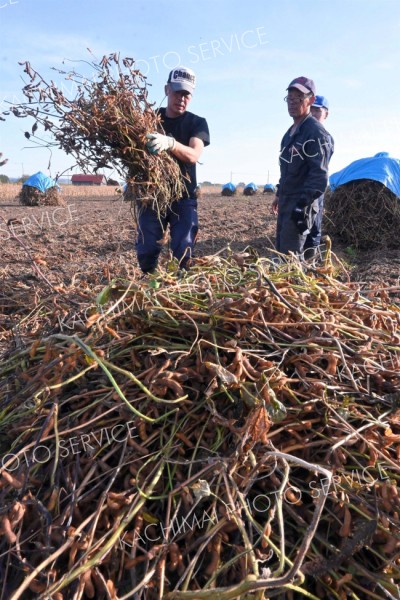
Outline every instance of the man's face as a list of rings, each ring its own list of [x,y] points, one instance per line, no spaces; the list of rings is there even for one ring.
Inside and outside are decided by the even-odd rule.
[[[328,115],[328,111],[327,109],[323,107],[319,107],[311,106],[311,112],[312,116],[320,122],[322,122],[326,119]]]
[[[295,88],[289,88],[287,98],[288,112],[291,117],[295,119],[298,119],[308,114],[310,109],[309,108],[313,102],[315,98],[311,92],[307,95],[303,93],[299,90]]]
[[[168,84],[165,90],[167,97],[167,110],[168,116],[175,117],[182,115],[186,110],[189,103],[192,97],[191,93],[184,90],[177,91],[173,91]]]

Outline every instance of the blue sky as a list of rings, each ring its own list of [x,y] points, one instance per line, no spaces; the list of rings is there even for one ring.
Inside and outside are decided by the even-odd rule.
[[[279,177],[278,153],[281,138],[291,123],[283,98],[288,84],[294,77],[305,75],[315,80],[318,93],[326,96],[330,103],[330,114],[325,126],[335,139],[335,151],[330,168],[331,174],[355,160],[384,151],[400,159],[400,86],[398,74],[400,59],[400,1],[394,0],[167,0],[0,0],[0,110],[7,109],[7,101],[22,101],[23,69],[17,62],[28,60],[40,74],[52,77],[57,84],[62,84],[61,76],[49,69],[55,67],[80,70],[79,60],[91,60],[87,47],[100,59],[104,54],[115,52],[135,58],[150,84],[150,98],[158,104],[163,102],[163,88],[170,69],[180,63],[193,69],[197,76],[197,88],[188,110],[207,118],[211,135],[211,145],[204,150],[198,170],[198,179],[222,183],[232,180],[236,182],[276,183]],[[23,133],[33,122],[12,117],[0,123],[0,150],[10,161],[0,171],[13,177],[42,171],[53,176],[73,164],[73,160],[61,151],[53,151],[50,171],[48,171],[49,151],[27,148]]]

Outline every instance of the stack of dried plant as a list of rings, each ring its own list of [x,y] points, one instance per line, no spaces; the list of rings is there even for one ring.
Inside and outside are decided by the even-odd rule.
[[[66,202],[60,194],[56,185],[50,188],[49,188],[44,192],[35,187],[27,185],[23,185],[18,197],[20,204],[27,206],[65,206]]]
[[[128,181],[132,198],[139,199],[143,205],[148,205],[163,214],[172,201],[181,198],[184,186],[177,162],[167,153],[152,156],[146,148],[146,134],[162,129],[159,116],[153,108],[154,104],[149,102],[146,78],[135,66],[135,61],[131,58],[121,59],[117,53],[102,57],[100,62],[85,63],[91,70],[88,77],[75,71],[67,72],[56,69],[67,81],[72,81],[74,90],[70,98],[65,95],[63,85],[58,86],[53,81],[47,82],[28,62],[22,63],[30,81],[22,90],[28,101],[9,108],[16,117],[31,117],[35,120],[31,130],[25,132],[25,137],[40,145],[59,148],[75,157],[78,166],[84,171],[111,168]],[[45,132],[50,132],[53,140],[49,142],[42,139],[39,125],[43,127]]]
[[[258,190],[251,186],[246,186],[243,190],[243,195],[247,196],[251,196],[256,195]]]
[[[236,194],[236,188],[233,189],[229,187],[225,186],[224,186],[221,191],[221,195],[224,196],[230,197]]]
[[[400,226],[400,199],[383,184],[377,181],[361,179],[352,181],[339,186],[334,192],[326,192],[325,197],[325,206],[324,229],[333,239],[339,238],[342,242],[361,249],[384,248],[398,248],[400,244],[398,233]]]
[[[80,325],[72,336],[59,332],[43,338],[37,326],[32,343],[4,358],[0,367],[0,442],[3,455],[0,471],[0,566],[3,598],[106,599],[175,600],[281,597],[292,598],[393,598],[400,583],[399,550],[400,362],[399,311],[385,292],[364,296],[357,285],[335,281],[329,260],[316,272],[291,261],[277,269],[272,262],[244,253],[227,257],[200,258],[182,281],[172,271],[142,282],[113,281],[91,301],[70,289],[47,301],[35,318],[71,308],[70,318]]]

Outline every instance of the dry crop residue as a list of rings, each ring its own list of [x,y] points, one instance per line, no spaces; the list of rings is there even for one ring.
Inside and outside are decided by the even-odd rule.
[[[394,285],[385,288],[379,280],[362,287],[351,282],[336,260],[303,270],[294,262],[277,268],[269,259],[256,257],[269,255],[274,225],[265,196],[234,200],[208,194],[200,203],[203,226],[198,248],[201,254],[217,253],[229,243],[232,251],[200,258],[183,279],[164,257],[162,273],[141,281],[135,258],[133,221],[127,205],[105,190],[97,190],[85,199],[70,195],[67,212],[51,213],[42,208],[22,209],[12,202],[4,208],[25,248],[13,237],[2,241],[6,259],[2,267],[5,285],[1,293],[4,353],[0,369],[1,440],[2,462],[0,472],[3,596],[68,598],[77,584],[86,597],[115,597],[136,589],[143,599],[204,598],[263,597],[259,588],[307,591],[308,597],[379,597],[395,591],[400,579],[398,559],[399,471],[399,308],[393,305]],[[305,581],[295,577],[304,570]]]

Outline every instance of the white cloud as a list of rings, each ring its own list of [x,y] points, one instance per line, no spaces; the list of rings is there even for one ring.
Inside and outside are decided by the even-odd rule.
[[[346,87],[353,90],[359,89],[363,86],[363,82],[359,79],[352,78],[348,77],[349,78],[339,78],[338,81],[343,87]]]
[[[370,69],[375,70],[379,70],[386,71],[391,70],[395,68],[395,65],[393,61],[383,60],[379,60],[381,61],[376,61],[371,63],[369,66]]]

